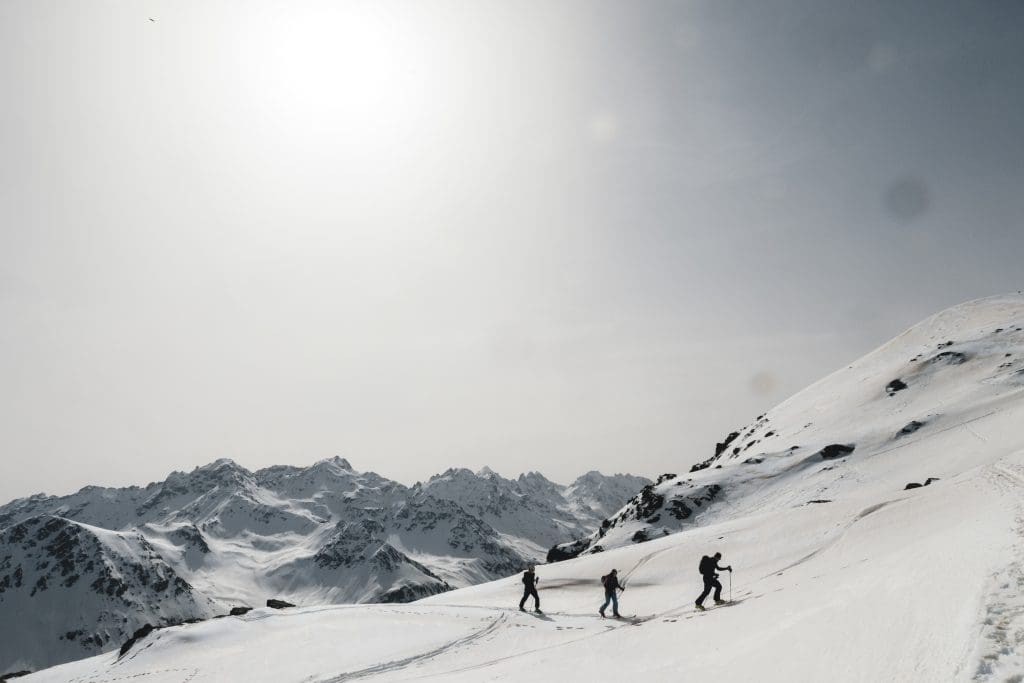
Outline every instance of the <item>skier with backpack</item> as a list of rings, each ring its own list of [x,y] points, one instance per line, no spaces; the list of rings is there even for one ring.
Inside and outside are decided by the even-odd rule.
[[[703,556],[700,561],[699,566],[699,571],[702,576],[704,587],[702,592],[697,599],[695,603],[696,608],[701,611],[705,610],[702,603],[714,588],[714,601],[717,606],[726,603],[721,598],[722,585],[718,580],[718,576],[717,571],[727,571],[732,572],[731,566],[723,567],[717,566],[721,558],[721,553],[716,553],[712,556]]]
[[[528,598],[532,596],[535,602],[534,609],[535,613],[541,613],[539,596],[537,590],[537,584],[539,580],[536,576],[535,571],[535,565],[530,565],[523,575],[522,582],[524,585],[524,591],[523,596],[519,604],[520,611],[526,611],[524,606]]]
[[[625,586],[620,584],[618,581],[616,569],[612,569],[610,573],[602,577],[601,579],[605,592],[605,600],[599,611],[600,617],[605,618],[605,611],[610,602],[613,607],[613,616],[616,618],[621,618],[618,608],[618,602],[616,590],[625,590]]]

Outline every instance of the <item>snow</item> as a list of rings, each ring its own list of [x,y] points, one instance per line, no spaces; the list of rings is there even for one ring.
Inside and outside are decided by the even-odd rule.
[[[654,680],[715,679],[725,681],[774,680],[899,681],[971,680],[979,671],[1000,672],[977,680],[1004,680],[1019,656],[999,654],[1001,645],[979,636],[979,627],[1002,599],[995,582],[978,581],[1021,559],[1015,518],[1020,515],[1024,455],[1019,453],[970,470],[948,482],[879,499],[869,495],[831,506],[802,506],[756,515],[538,569],[544,615],[522,614],[513,609],[521,592],[517,577],[441,595],[408,605],[314,608],[277,613],[264,609],[247,615],[155,632],[119,663],[113,654],[65,665],[27,677],[25,681],[105,681],[178,669],[171,681],[279,681],[402,680],[437,677],[455,681],[503,680],[602,680],[627,674]],[[732,590],[736,604],[697,614],[691,604],[700,587],[695,560],[715,548],[736,568]],[[601,620],[595,613],[602,597],[598,577],[615,566],[626,579],[621,605],[624,614],[639,614],[643,622]]]
[[[401,602],[508,575],[542,558],[553,542],[586,532],[623,503],[646,479],[625,475],[589,477],[587,490],[555,484],[534,473],[517,481],[489,472],[455,471],[410,488],[371,472],[358,473],[343,458],[331,458],[307,467],[278,466],[252,472],[225,458],[187,473],[174,472],[163,482],[121,489],[89,487],[66,497],[35,496],[0,507],[0,671],[41,668],[114,649],[143,624],[163,625],[228,613],[235,606],[262,606],[269,597],[302,605],[362,602]],[[64,520],[56,526],[81,542],[72,547],[50,539],[52,519]],[[167,599],[164,579],[173,580],[183,599]],[[588,503],[579,501],[593,490],[602,494]],[[131,591],[117,593],[128,582]]]
[[[680,531],[632,544],[634,532],[669,529],[662,521],[628,506],[601,540],[606,549],[537,568],[543,616],[516,611],[522,587],[518,575],[400,605],[366,605],[253,612],[247,615],[157,631],[120,660],[110,653],[26,676],[26,683],[119,680],[201,681],[492,680],[595,681],[631,677],[649,681],[1024,681],[1024,415],[1023,384],[1005,379],[1024,368],[1024,296],[973,301],[937,315],[781,405],[743,431],[734,443],[745,449],[734,459],[731,448],[706,469],[658,484],[667,505],[686,492],[717,484],[723,492],[678,522]],[[718,551],[736,571],[721,578],[734,603],[697,613],[692,603],[702,586],[696,569],[700,556]],[[626,586],[619,608],[636,619],[604,620],[595,614],[603,596],[599,577],[616,567]],[[854,443],[854,452],[823,460],[820,449],[832,443]],[[884,387],[899,376],[909,385],[891,396]],[[965,363],[947,364],[945,351],[965,354]],[[909,435],[898,434],[913,419],[926,425]],[[939,477],[927,486],[905,490],[905,484]]]

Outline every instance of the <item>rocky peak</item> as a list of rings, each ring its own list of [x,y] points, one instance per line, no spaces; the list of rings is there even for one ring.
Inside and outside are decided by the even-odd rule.
[[[449,468],[443,472],[432,476],[428,479],[427,484],[442,481],[461,481],[479,479],[478,475],[467,468]]]

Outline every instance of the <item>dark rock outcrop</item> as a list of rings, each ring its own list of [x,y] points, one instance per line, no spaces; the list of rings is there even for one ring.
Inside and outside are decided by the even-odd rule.
[[[891,381],[886,385],[885,389],[888,395],[892,396],[901,390],[906,389],[908,385],[902,380],[902,379],[898,378]]]
[[[723,441],[716,444],[715,455],[716,457],[726,450],[731,443],[740,435],[740,431],[734,431],[727,435],[727,437]]]
[[[451,586],[445,582],[439,583],[427,583],[411,585],[409,584],[400,586],[384,592],[377,596],[374,601],[381,603],[406,603],[452,590]]]
[[[266,605],[271,608],[278,609],[282,609],[295,607],[296,605],[282,600],[276,599],[268,599]]]
[[[816,455],[821,457],[821,459],[826,460],[834,459],[848,455],[855,450],[855,444],[830,444],[821,449]]]
[[[119,653],[119,657],[123,657],[136,643],[150,634],[155,628],[152,624],[146,624],[134,632],[130,639],[125,642],[121,647]]]
[[[548,551],[546,559],[548,563],[558,562],[574,558],[578,556],[590,547],[590,539],[580,539],[570,543],[560,544],[553,547]]]
[[[915,420],[913,420],[906,425],[897,433],[895,438],[901,438],[914,433],[924,426],[925,426],[926,422]]]
[[[953,351],[945,351],[936,355],[927,361],[927,363],[933,365],[937,364],[958,365],[962,364],[967,361],[969,357],[965,353]]]

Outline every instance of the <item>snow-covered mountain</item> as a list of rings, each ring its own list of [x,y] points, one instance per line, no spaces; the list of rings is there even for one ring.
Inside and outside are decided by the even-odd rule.
[[[1024,676],[1024,363],[1024,295],[969,302],[938,315],[775,408],[727,440],[701,469],[647,486],[588,541],[578,557],[538,568],[544,615],[518,612],[519,576],[431,596],[411,604],[307,608],[281,616],[262,608],[246,615],[156,631],[123,657],[110,653],[27,676],[26,683],[109,680],[331,682],[351,680],[605,680],[625,676],[646,681],[1020,681]],[[735,571],[721,577],[733,604],[698,614],[692,604],[702,585],[696,570],[700,556],[718,551]],[[595,614],[603,592],[597,578],[616,567],[627,588],[620,600],[625,620],[602,619]]]
[[[866,356],[822,380],[723,438],[711,456],[683,475],[665,474],[642,490],[590,535],[552,548],[547,559],[555,561],[661,537],[694,526],[790,504],[824,504],[864,484],[863,464],[871,463],[873,477],[894,462],[902,462],[907,447],[955,430],[972,435],[973,424],[1018,401],[1024,386],[1024,312],[1020,295],[992,298],[959,306],[933,316]],[[960,459],[942,460],[922,459],[904,485],[951,477],[964,466]]]
[[[139,532],[115,532],[45,514],[18,523],[0,532],[0,615],[0,641],[5,652],[21,661],[67,661],[120,645],[125,636],[148,623],[176,623],[213,616],[218,609],[213,601],[199,593],[171,567],[149,541]]]
[[[0,506],[0,672],[48,665],[101,652],[117,646],[143,624],[162,625],[227,613],[234,606],[259,606],[272,596],[298,604],[401,602],[507,576],[544,557],[547,548],[558,541],[588,532],[648,480],[631,476],[588,473],[569,486],[552,483],[536,472],[509,481],[489,471],[452,470],[410,488],[370,472],[356,472],[345,459],[334,458],[306,467],[279,466],[251,472],[226,458],[144,487],[113,488],[87,487],[67,497],[37,495]]]
[[[474,473],[466,469],[451,469],[418,486],[425,493],[435,497],[458,502],[468,511],[504,535],[525,539],[529,543],[526,553],[543,555],[550,547],[583,531],[590,532],[640,488],[651,482],[645,478],[627,475],[606,476],[592,471],[580,477],[567,487],[553,483],[536,471],[521,475],[515,480],[508,480],[487,469]]]

